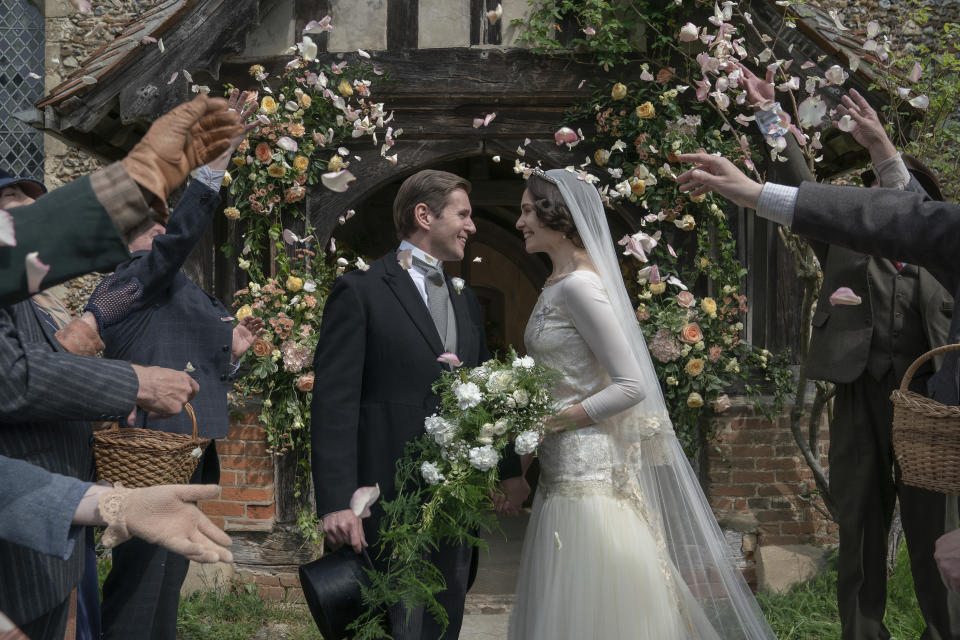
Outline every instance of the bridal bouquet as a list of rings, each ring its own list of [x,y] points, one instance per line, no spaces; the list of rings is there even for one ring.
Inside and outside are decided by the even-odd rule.
[[[463,368],[454,354],[444,354],[437,359],[456,368],[443,373],[432,388],[441,400],[439,412],[425,419],[425,435],[410,443],[403,458],[397,463],[395,499],[380,503],[384,511],[378,534],[384,550],[390,554],[384,571],[370,571],[371,585],[362,588],[364,612],[350,627],[356,639],[386,638],[385,615],[389,607],[402,601],[409,607],[424,606],[440,624],[447,625],[446,613],[434,597],[445,588],[441,573],[426,558],[441,542],[465,542],[485,547],[481,534],[497,526],[490,495],[499,480],[498,465],[510,443],[518,456],[534,452],[543,435],[542,420],[557,413],[555,403],[549,391],[556,373],[527,356],[519,357],[512,349],[506,361],[490,360],[475,368]]]

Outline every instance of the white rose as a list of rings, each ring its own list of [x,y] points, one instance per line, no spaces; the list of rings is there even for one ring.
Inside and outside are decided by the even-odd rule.
[[[468,409],[476,406],[482,401],[482,394],[478,385],[472,382],[466,382],[457,386],[455,390],[455,395],[460,409]]]
[[[469,464],[481,472],[487,471],[495,466],[499,460],[499,456],[495,449],[490,445],[483,445],[485,446],[471,448],[469,451]]]
[[[532,369],[535,365],[535,360],[529,356],[525,356],[521,358],[517,358],[513,361],[512,366],[514,368]]]
[[[505,434],[509,427],[509,422],[505,419],[501,419],[496,421],[492,426],[491,432],[495,435],[500,435]]]
[[[515,402],[517,407],[526,407],[529,403],[529,395],[524,389],[518,389],[513,392],[512,397]]]
[[[424,461],[421,466],[421,474],[424,480],[430,485],[434,485],[444,481],[445,479],[444,475],[439,470],[436,464],[428,461]]]
[[[540,442],[540,435],[538,431],[534,430],[527,430],[518,435],[514,442],[515,446],[515,450],[518,455],[525,455],[534,451]]]
[[[494,393],[505,392],[510,388],[514,381],[514,376],[511,370],[502,369],[491,373],[487,382],[487,389]]]
[[[426,418],[424,424],[426,432],[433,437],[436,443],[442,446],[452,442],[456,434],[456,425],[436,415],[434,415]]]
[[[489,371],[485,364],[475,368],[469,372],[468,376],[470,380],[478,384],[482,384],[486,383]]]

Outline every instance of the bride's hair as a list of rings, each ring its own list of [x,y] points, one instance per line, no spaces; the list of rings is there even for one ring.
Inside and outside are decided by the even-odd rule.
[[[534,173],[530,175],[527,181],[527,188],[534,199],[534,210],[538,220],[551,229],[562,232],[578,248],[585,248],[577,231],[571,214],[557,186],[549,180],[541,177]]]

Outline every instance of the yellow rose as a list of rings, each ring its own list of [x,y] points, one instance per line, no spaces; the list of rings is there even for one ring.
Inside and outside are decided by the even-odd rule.
[[[299,123],[292,123],[288,129],[291,135],[295,137],[302,137],[305,133],[305,128],[303,124]]]
[[[339,171],[343,168],[344,164],[342,158],[338,155],[334,155],[329,161],[327,167],[327,172],[334,172]]]
[[[627,88],[624,84],[617,82],[613,87],[611,93],[611,97],[615,100],[620,100],[627,96]]]
[[[231,183],[232,185],[232,177],[229,172],[230,171],[226,171],[224,174],[222,181],[222,185],[225,186],[230,186]]]
[[[630,185],[631,191],[634,195],[641,196],[645,193],[645,182],[636,178],[632,178],[630,181]]]
[[[265,96],[261,101],[260,105],[262,110],[268,114],[276,113],[277,108],[277,104],[275,100],[270,96]]]
[[[704,406],[704,401],[701,395],[697,392],[693,392],[688,395],[687,401],[687,406],[693,408],[698,408]]]
[[[291,275],[287,277],[286,286],[287,290],[293,293],[301,290],[303,286],[303,281],[301,278],[297,277]]]
[[[594,160],[597,165],[602,167],[606,165],[608,161],[611,154],[608,150],[604,149],[599,149],[594,152]]]
[[[705,192],[704,194],[697,196],[690,195],[691,200],[696,203],[701,203],[705,200],[706,196]]]
[[[706,313],[711,316],[715,316],[717,309],[717,305],[714,299],[707,297],[702,299],[701,304],[701,309]]]
[[[297,155],[293,161],[293,167],[296,171],[301,172],[306,171],[309,165],[309,161],[306,157],[301,155]]]
[[[660,295],[664,293],[666,288],[666,283],[662,282],[654,283],[649,285],[650,292],[656,295]]]
[[[307,108],[311,106],[312,99],[310,95],[306,94],[299,95],[299,105],[303,108]]]
[[[346,79],[342,79],[338,85],[337,89],[340,94],[345,97],[352,96],[354,92],[352,86]]]
[[[689,231],[693,230],[696,224],[695,220],[692,215],[686,214],[679,219],[674,221],[675,226],[685,231]]]
[[[636,114],[639,118],[644,119],[648,119],[656,116],[655,106],[650,102],[648,101],[636,107]]]
[[[700,375],[703,371],[704,367],[704,363],[703,359],[699,358],[695,358],[688,361],[685,367],[685,371],[692,376],[696,376]]]
[[[227,219],[231,220],[235,220],[239,219],[240,215],[239,210],[235,207],[227,207],[224,211],[224,215]]]
[[[283,167],[273,162],[267,169],[267,173],[271,176],[276,178],[280,178],[284,176],[285,171]]]
[[[258,64],[254,64],[249,69],[249,73],[251,77],[256,77],[264,73],[265,71],[264,67]]]
[[[246,158],[241,155],[237,156],[232,157],[232,163],[238,167],[242,167],[246,165]]]
[[[243,319],[252,315],[252,309],[250,305],[244,305],[238,309],[235,313],[235,318],[239,321]]]

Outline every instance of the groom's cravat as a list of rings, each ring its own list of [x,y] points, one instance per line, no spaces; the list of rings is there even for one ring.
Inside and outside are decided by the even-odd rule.
[[[425,273],[426,282],[425,282],[430,314],[446,351],[455,353],[457,343],[456,324],[443,271],[438,264],[432,265],[414,256],[413,263]]]

